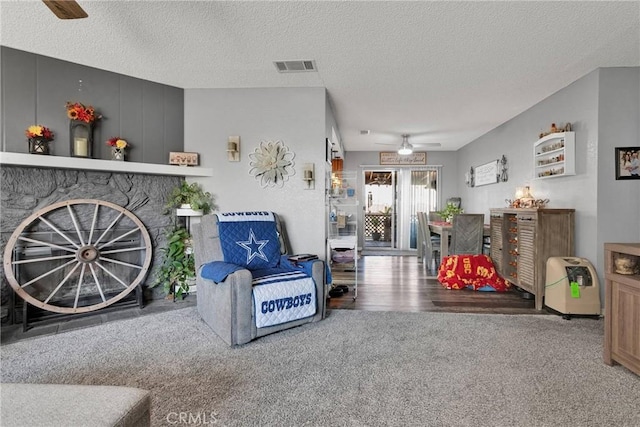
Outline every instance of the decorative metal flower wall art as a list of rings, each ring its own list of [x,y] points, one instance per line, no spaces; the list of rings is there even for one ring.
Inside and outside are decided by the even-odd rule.
[[[285,181],[295,174],[294,165],[293,161],[295,154],[289,150],[282,141],[265,141],[263,140],[253,153],[249,154],[250,160],[250,168],[249,173],[255,177],[260,183],[262,187],[282,187]]]

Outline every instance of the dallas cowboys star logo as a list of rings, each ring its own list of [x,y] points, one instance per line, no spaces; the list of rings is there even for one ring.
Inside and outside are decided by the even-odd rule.
[[[267,257],[262,250],[264,246],[268,244],[269,240],[257,240],[254,233],[252,229],[250,229],[249,237],[249,241],[237,241],[236,243],[240,246],[247,250],[247,259],[246,263],[247,265],[256,257],[264,260],[268,262],[269,261]]]

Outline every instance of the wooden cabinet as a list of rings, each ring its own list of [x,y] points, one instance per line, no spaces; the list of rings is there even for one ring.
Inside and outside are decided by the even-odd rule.
[[[575,132],[561,132],[547,135],[537,141],[534,145],[534,165],[535,177],[538,179],[550,178],[571,175],[575,175]]]
[[[505,209],[490,209],[491,243],[491,250],[490,255],[500,275],[514,285],[534,295],[536,310],[542,310],[543,302],[545,286],[546,262],[549,257],[574,255],[574,217],[575,211],[571,209],[523,209],[505,208]]]
[[[605,327],[604,362],[609,365],[618,362],[640,376],[640,243],[605,243]]]

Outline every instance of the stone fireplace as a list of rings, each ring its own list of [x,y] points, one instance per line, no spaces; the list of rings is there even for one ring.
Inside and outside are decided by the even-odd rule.
[[[158,249],[164,245],[164,230],[173,223],[171,216],[163,214],[167,196],[175,186],[181,182],[184,176],[140,173],[111,172],[60,168],[42,168],[3,164],[1,169],[0,192],[0,242],[3,254],[12,232],[30,215],[54,203],[74,199],[94,199],[115,204],[123,207],[135,215],[144,225],[150,237],[152,248],[152,261],[146,278],[142,285],[145,300],[164,298],[164,292],[161,286],[154,288],[148,286],[153,282],[161,253]],[[1,289],[2,317],[3,324],[8,320],[10,309],[10,297],[14,291],[9,284],[3,270]],[[54,161],[56,156],[45,156]],[[151,165],[164,168],[164,165]]]

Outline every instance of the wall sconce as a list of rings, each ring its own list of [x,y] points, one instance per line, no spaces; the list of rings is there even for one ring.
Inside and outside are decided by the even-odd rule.
[[[315,189],[314,167],[314,163],[305,163],[303,166],[303,179],[306,183],[307,184],[306,189]]]
[[[229,136],[228,138],[227,149],[228,161],[233,162],[240,162],[240,136]]]

